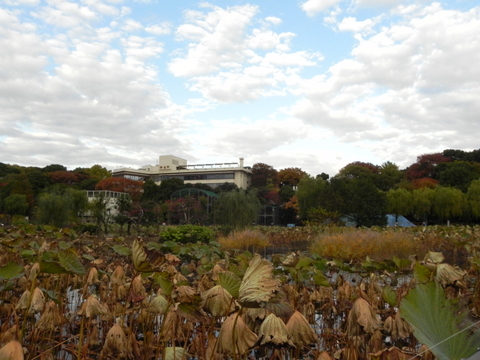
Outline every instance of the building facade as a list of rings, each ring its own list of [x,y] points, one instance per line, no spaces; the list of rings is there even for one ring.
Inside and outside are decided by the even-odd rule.
[[[189,183],[193,184],[197,183],[206,184],[214,188],[225,183],[232,183],[236,185],[240,188],[245,189],[250,185],[252,172],[250,167],[244,167],[244,158],[240,158],[238,163],[222,163],[202,164],[188,165],[186,159],[171,155],[161,155],[159,159],[158,165],[145,165],[138,169],[123,168],[112,170],[112,176],[121,177],[143,181],[147,179],[152,179],[156,184],[160,184],[164,180],[174,178],[182,179],[185,183]]]

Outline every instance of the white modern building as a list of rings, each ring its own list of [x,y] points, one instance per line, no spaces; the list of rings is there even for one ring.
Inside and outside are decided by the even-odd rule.
[[[223,184],[226,182],[235,184],[240,188],[246,189],[250,185],[252,172],[250,167],[245,167],[243,158],[239,158],[239,162],[223,163],[201,164],[189,165],[185,159],[171,155],[163,155],[159,157],[159,161],[157,165],[145,165],[138,169],[124,168],[116,169],[112,171],[112,175],[116,177],[121,177],[143,181],[147,179],[152,179],[155,183],[159,184],[164,180],[172,178],[178,178],[184,180],[185,183],[199,183],[206,184],[214,188]]]

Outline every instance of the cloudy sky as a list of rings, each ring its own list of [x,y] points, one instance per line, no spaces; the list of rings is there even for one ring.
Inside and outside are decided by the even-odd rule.
[[[323,172],[333,175],[350,162],[362,161],[380,165],[389,160],[404,169],[420,155],[452,148],[470,151],[480,146],[480,7],[476,1],[458,0],[435,2],[424,0],[256,0],[250,1],[128,0],[0,0],[0,162],[42,167],[56,162],[70,168],[100,164],[110,169],[157,163],[159,155],[176,155],[187,159],[189,163],[234,162],[244,156],[246,166],[262,161],[276,168],[299,167],[313,175]]]

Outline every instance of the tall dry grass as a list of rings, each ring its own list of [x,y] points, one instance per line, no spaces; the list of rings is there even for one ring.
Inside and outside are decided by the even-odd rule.
[[[226,236],[219,237],[218,240],[223,250],[247,250],[253,252],[262,250],[269,246],[269,241],[267,236],[261,232],[256,230],[246,229],[247,230],[235,231]]]
[[[378,261],[382,261],[386,259],[391,259],[395,256],[401,258],[407,258],[411,255],[421,255],[418,253],[424,251],[423,246],[416,240],[414,232],[406,231],[384,230],[380,231],[371,229],[345,229],[345,231],[340,232],[320,234],[313,242],[310,247],[310,251],[326,258],[353,261],[363,260],[368,256],[372,259]]]

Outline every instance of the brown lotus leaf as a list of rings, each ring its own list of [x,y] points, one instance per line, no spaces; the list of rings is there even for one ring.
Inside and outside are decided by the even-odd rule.
[[[138,238],[134,242],[132,246],[132,258],[134,267],[137,271],[144,272],[149,272],[159,268],[165,261],[165,256],[157,250],[144,248],[142,239]]]
[[[333,358],[327,353],[329,352],[323,351],[322,351],[316,356],[316,360],[333,360]]]
[[[338,289],[338,297],[339,301],[344,300],[349,300],[352,298],[353,290],[351,284],[347,281],[345,281]]]
[[[88,332],[87,339],[88,346],[91,348],[99,346],[101,344],[100,339],[98,328],[99,327],[95,325],[93,326],[92,326]]]
[[[225,268],[221,265],[224,265],[220,263],[216,263],[213,268],[211,272],[212,272],[212,277],[211,275],[212,280],[217,281],[219,278],[219,274],[225,272]]]
[[[212,288],[201,294],[202,300],[201,305],[203,309],[204,309],[214,317],[227,316],[235,310],[235,302],[232,296],[226,289],[219,285],[217,285]]]
[[[86,282],[88,286],[89,285],[99,284],[100,282],[98,278],[98,272],[97,268],[93,267],[89,271]]]
[[[285,324],[282,319],[281,319],[272,313],[267,316],[260,327],[258,336],[259,338],[259,345],[291,346],[295,346],[291,340]]]
[[[454,267],[448,264],[438,264],[436,268],[435,276],[435,280],[439,283],[444,287],[451,284],[455,284],[458,282],[462,282],[466,276],[467,272],[458,268],[459,267]]]
[[[424,258],[424,262],[436,264],[439,264],[443,262],[444,261],[444,257],[442,253],[438,252],[433,252],[431,251],[427,253]]]
[[[297,346],[307,345],[318,342],[318,338],[316,334],[310,325],[307,320],[299,311],[295,311],[288,321],[286,325],[287,334],[288,333],[293,344]]]
[[[45,309],[37,323],[35,325],[36,328],[40,330],[53,330],[62,323],[62,316],[59,308],[57,304],[56,305],[54,301],[50,301],[46,304]]]
[[[127,339],[124,331],[120,325],[116,323],[112,327],[108,332],[100,356],[101,359],[105,359],[107,357],[111,357],[116,358],[123,359],[127,357]]]
[[[166,347],[165,350],[165,354],[164,359],[167,360],[183,360],[189,357],[189,355],[184,348],[180,347]]]
[[[76,313],[80,316],[84,316],[87,318],[91,318],[97,316],[103,316],[108,314],[108,307],[105,305],[100,303],[98,299],[94,295],[90,295],[83,303],[80,310]]]
[[[180,258],[172,254],[166,254],[165,256],[165,260],[172,265],[175,266],[179,265],[181,262]]]
[[[163,295],[157,295],[157,296],[153,298],[148,307],[147,310],[154,313],[160,314],[164,314],[167,312],[169,305],[168,301],[167,301]]]
[[[422,345],[418,351],[419,354],[422,354],[423,360],[434,360],[436,359],[432,352],[429,349],[426,345]]]
[[[122,285],[124,285],[126,281],[125,276],[125,272],[122,266],[118,265],[115,269],[111,276],[111,280],[113,284]]]
[[[390,347],[392,348],[384,349],[375,353],[373,353],[369,354],[372,360],[407,360],[411,359],[415,357],[414,353],[404,351],[396,347]]]
[[[165,316],[164,321],[160,335],[164,341],[170,341],[174,339],[178,341],[183,341],[188,337],[184,332],[188,332],[188,328],[184,325],[184,318],[180,316],[175,308],[170,308],[170,309]]]
[[[40,272],[40,264],[37,262],[30,268],[28,278],[29,281],[33,281],[37,276]]]
[[[2,334],[1,333],[0,340],[0,346],[3,345],[4,345],[11,341],[16,339],[18,336],[18,327],[17,325],[13,325],[13,326]]]
[[[408,338],[412,332],[413,331],[412,327],[408,322],[404,321],[401,317],[400,311],[397,311],[397,314],[395,315],[394,324],[392,332],[392,337],[397,338]]]
[[[268,311],[266,309],[262,308],[244,308],[241,315],[242,317],[249,329],[256,333],[258,333],[258,331],[263,321],[267,316],[268,315]]]
[[[46,302],[45,297],[42,291],[39,287],[36,287],[33,292],[31,299],[30,306],[28,312],[31,313],[40,312],[44,309],[45,303]]]
[[[202,276],[199,283],[198,282],[197,288],[199,293],[203,293],[215,285],[214,284],[210,279],[209,276],[205,274],[205,275]]]
[[[226,354],[234,354],[244,355],[256,342],[258,338],[256,334],[251,331],[246,325],[242,318],[238,313],[234,313],[227,318],[222,325],[219,334],[217,342],[217,353]]]
[[[380,330],[375,330],[369,341],[369,346],[370,352],[377,352],[383,349],[383,335]]]
[[[24,354],[22,346],[19,341],[13,340],[4,345],[1,349],[0,347],[0,360],[23,360],[24,358]]]
[[[280,290],[280,281],[273,276],[273,264],[267,260],[262,258],[259,254],[255,254],[255,255],[250,262],[242,280],[239,290],[239,296],[238,301],[243,305],[251,303],[256,303],[267,302]]]
[[[282,261],[282,265],[287,266],[295,266],[298,262],[300,258],[299,259],[299,254],[296,252],[292,252]]]
[[[143,301],[146,297],[146,292],[142,282],[142,278],[141,275],[137,275],[132,281],[128,292],[128,297],[127,302],[131,302],[136,303]]]
[[[182,274],[179,272],[176,272],[172,278],[172,280],[175,285],[178,284],[183,284],[188,283],[188,281],[186,277]]]
[[[394,319],[392,316],[388,316],[385,320],[383,326],[384,331],[389,334],[393,334],[392,333],[394,329]]]
[[[175,296],[174,297],[176,302],[185,303],[189,303],[193,302],[196,294],[196,292],[195,288],[185,285],[181,285],[183,286],[179,286],[175,287],[174,292]]]
[[[347,327],[346,332],[349,337],[358,336],[365,333],[372,334],[375,330],[379,328],[379,320],[378,320],[375,312],[369,303],[364,299],[360,297],[355,300],[349,313],[347,319]]]
[[[17,310],[24,310],[28,308],[30,300],[31,294],[32,293],[28,290],[25,290],[22,294],[15,308]]]

